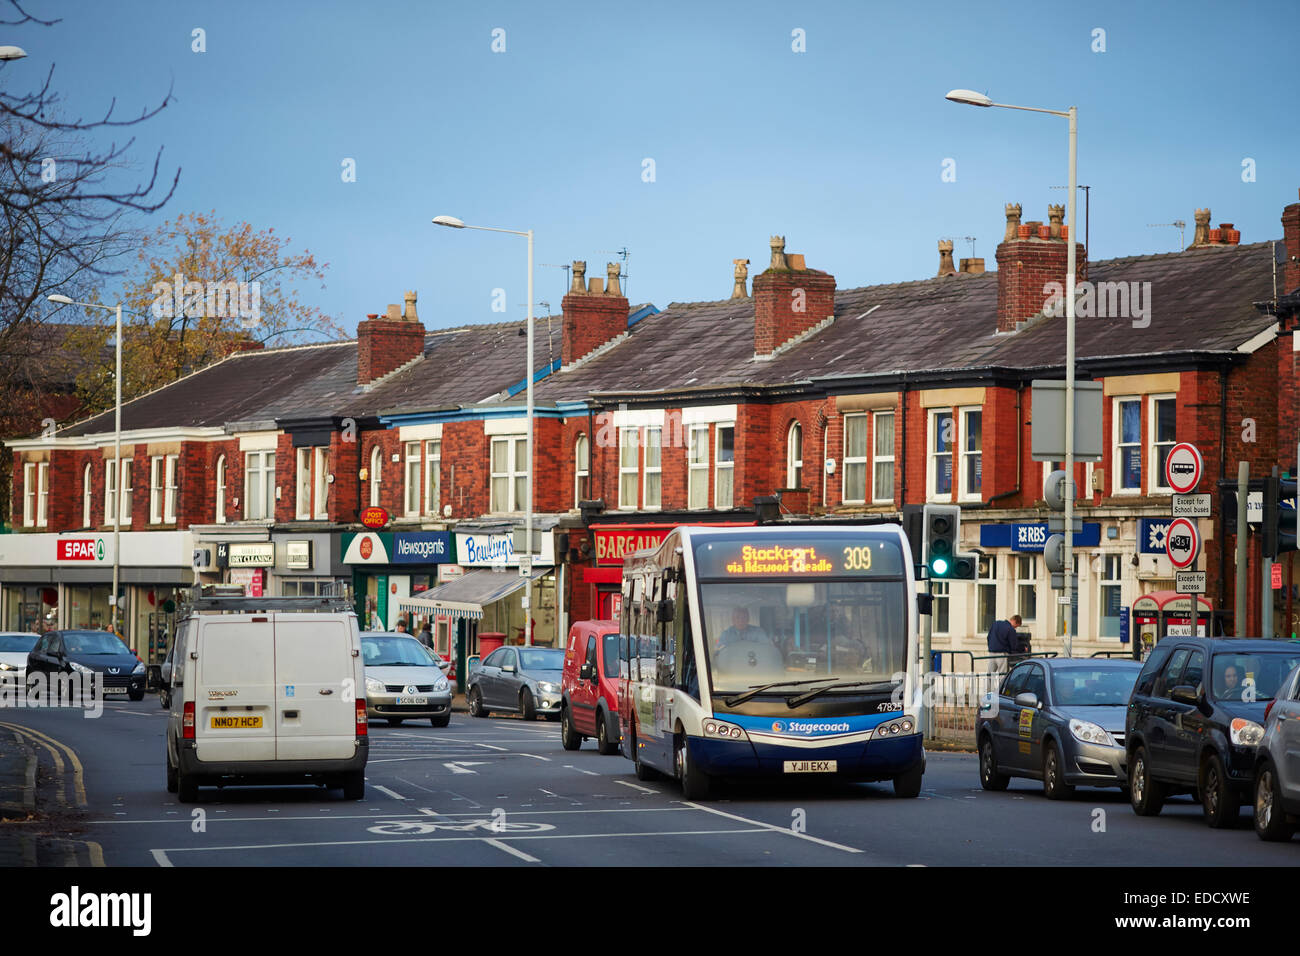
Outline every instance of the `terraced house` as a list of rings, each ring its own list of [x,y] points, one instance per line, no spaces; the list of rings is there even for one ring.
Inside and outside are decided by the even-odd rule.
[[[768,266],[750,281],[745,259],[734,260],[732,296],[718,301],[634,306],[621,294],[617,266],[590,281],[578,261],[561,316],[537,320],[535,450],[526,456],[522,322],[427,331],[416,315],[416,296],[360,322],[356,341],[239,353],[123,407],[123,461],[114,464],[111,413],[14,445],[13,534],[0,540],[4,624],[26,628],[36,616],[72,626],[106,621],[110,555],[91,547],[70,558],[64,540],[101,539],[118,521],[129,641],[143,653],[156,652],[178,589],[194,580],[230,580],[288,595],[349,587],[368,623],[385,628],[407,613],[429,619],[444,654],[460,632],[472,654],[480,631],[517,639],[525,630],[516,536],[532,476],[538,536],[532,547],[535,638],[551,644],[571,620],[614,613],[621,557],[683,521],[753,522],[755,498],[777,495],[788,514],[897,516],[904,504],[955,502],[963,506],[963,545],[981,552],[978,581],[936,584],[935,647],[981,654],[992,621],[1019,612],[1038,649],[1053,649],[1065,622],[1041,558],[1046,518],[1042,481],[1054,464],[1030,458],[1031,380],[1064,377],[1065,321],[1058,315],[1069,240],[1060,207],[1048,207],[1045,225],[1010,205],[994,271],[975,258],[953,263],[950,242],[940,242],[937,275],[912,282],[844,289],[773,236]],[[1300,305],[1300,208],[1285,206],[1281,239],[1246,243],[1229,223],[1211,229],[1209,210],[1199,210],[1194,240],[1184,252],[1088,262],[1082,249],[1076,349],[1079,377],[1102,383],[1103,458],[1075,466],[1084,531],[1075,541],[1080,594],[1072,614],[1076,653],[1127,650],[1158,628],[1217,628],[1232,605],[1230,538],[1217,517],[1200,520],[1209,584],[1198,621],[1172,603],[1173,571],[1163,553],[1170,506],[1163,461],[1175,441],[1193,441],[1206,459],[1205,493],[1246,459],[1255,474],[1296,467],[1297,407],[1294,332]],[[1289,559],[1277,618],[1292,630]],[[387,513],[381,530],[360,523],[372,507]],[[1258,595],[1249,602],[1249,629],[1260,626]]]

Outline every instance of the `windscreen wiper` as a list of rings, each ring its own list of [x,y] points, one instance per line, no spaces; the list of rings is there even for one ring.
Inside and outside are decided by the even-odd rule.
[[[729,707],[748,701],[759,694],[776,687],[787,686],[796,686],[822,682],[828,680],[835,680],[835,678],[823,678],[819,679],[812,679],[789,681],[778,681],[760,685],[751,685],[750,689],[743,693],[726,698],[724,702]]]
[[[855,688],[874,689],[891,689],[897,686],[901,682],[891,681],[836,683],[815,689],[786,699],[787,706],[792,709],[800,706],[833,689]]]

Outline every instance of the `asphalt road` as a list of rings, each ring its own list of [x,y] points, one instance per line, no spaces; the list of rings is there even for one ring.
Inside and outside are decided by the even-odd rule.
[[[1295,866],[1300,860],[1300,837],[1287,845],[1266,845],[1254,836],[1246,809],[1236,830],[1211,831],[1190,798],[1174,798],[1157,819],[1137,818],[1119,791],[1079,790],[1070,801],[1048,802],[1035,782],[1015,781],[1005,793],[986,793],[979,788],[975,755],[931,752],[920,799],[896,799],[889,784],[841,784],[804,778],[728,787],[716,803],[687,802],[672,781],[639,782],[622,756],[601,757],[589,741],[576,753],[561,749],[558,724],[455,714],[450,727],[372,725],[365,801],[344,801],[340,792],[304,787],[202,789],[196,805],[182,805],[164,789],[164,714],[151,694],[143,702],[110,702],[98,720],[74,710],[0,710],[0,723],[26,728],[42,755],[41,804],[60,833],[80,847],[72,857],[83,865],[180,867],[389,865],[534,867],[551,865],[902,866]]]

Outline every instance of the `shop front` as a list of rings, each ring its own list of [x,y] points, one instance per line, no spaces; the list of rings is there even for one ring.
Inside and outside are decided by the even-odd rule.
[[[1135,634],[1134,649],[1144,658],[1154,645],[1166,637],[1207,636],[1210,632],[1210,623],[1213,615],[1211,602],[1203,596],[1178,593],[1164,589],[1144,595],[1133,601],[1130,614],[1131,626]],[[1195,615],[1193,613],[1193,597],[1196,601]]]
[[[402,599],[423,594],[438,585],[440,568],[456,563],[455,539],[448,531],[376,532],[342,533],[339,544],[340,568],[343,574],[350,574],[351,593],[362,630],[392,631],[401,619],[411,634],[418,634],[425,624],[433,624],[427,615],[401,611],[399,603]],[[450,645],[450,636],[442,634],[443,645]]]
[[[463,523],[457,528],[456,541],[458,564],[465,569],[468,583],[456,582],[441,586],[439,594],[450,594],[446,589],[455,586],[462,597],[450,599],[481,606],[483,612],[478,631],[504,634],[507,643],[524,644],[528,622],[532,627],[532,644],[559,647],[561,620],[557,599],[559,588],[555,558],[554,518],[547,517],[535,523],[535,537],[530,574],[521,578],[519,554],[516,549],[516,536],[522,537],[522,530],[513,521],[475,524]],[[500,587],[493,583],[504,574]]]

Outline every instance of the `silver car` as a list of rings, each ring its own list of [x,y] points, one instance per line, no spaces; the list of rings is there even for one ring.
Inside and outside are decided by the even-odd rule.
[[[1265,841],[1285,841],[1291,838],[1300,820],[1300,665],[1291,670],[1274,695],[1266,712],[1264,734],[1257,751],[1254,794],[1254,824],[1257,835]]]
[[[474,717],[486,717],[492,711],[518,712],[527,721],[543,715],[553,719],[559,715],[562,696],[561,687],[564,651],[550,648],[507,646],[498,648],[489,655],[471,672],[466,685],[469,711]]]
[[[0,682],[11,682],[16,687],[23,687],[28,655],[34,647],[40,635],[30,632],[0,632]]]
[[[428,718],[434,727],[447,727],[450,721],[452,691],[438,659],[419,641],[406,634],[382,632],[362,632],[360,636],[366,679],[365,697],[368,718],[385,718],[390,726],[399,726],[404,720]]]

